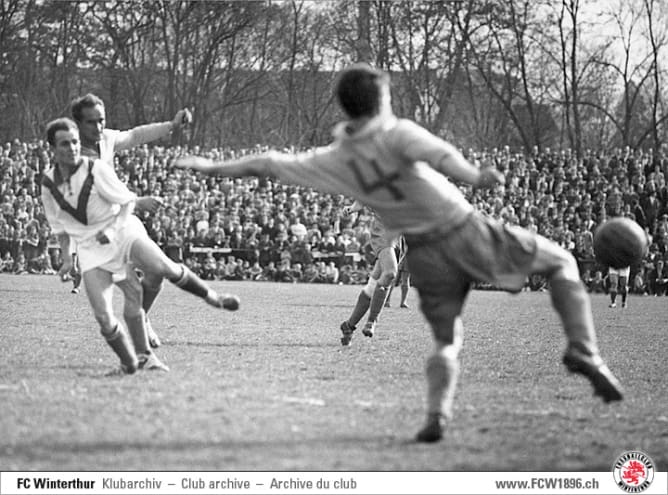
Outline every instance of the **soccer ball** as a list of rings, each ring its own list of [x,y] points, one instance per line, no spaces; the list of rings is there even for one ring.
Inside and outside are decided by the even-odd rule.
[[[600,263],[613,268],[623,268],[637,263],[647,254],[649,243],[648,236],[638,223],[626,217],[614,217],[600,225],[595,232],[593,244],[595,257]]]

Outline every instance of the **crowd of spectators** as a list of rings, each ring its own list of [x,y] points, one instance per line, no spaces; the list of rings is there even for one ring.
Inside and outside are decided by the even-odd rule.
[[[154,214],[140,215],[150,235],[172,260],[183,262],[207,280],[265,280],[292,282],[356,284],[366,282],[367,264],[363,249],[368,240],[371,217],[365,210],[346,218],[341,211],[349,200],[339,195],[322,194],[310,189],[257,178],[234,179],[202,176],[194,172],[169,167],[174,157],[187,152],[202,154],[217,160],[263,150],[259,147],[247,150],[209,149],[145,146],[117,154],[114,165],[119,176],[138,196],[149,195],[161,198],[164,205]],[[462,187],[469,200],[480,210],[507,223],[522,226],[554,240],[576,255],[584,280],[593,292],[606,290],[606,268],[596,264],[593,253],[593,230],[611,216],[628,216],[642,225],[652,241],[648,256],[637,266],[632,267],[631,290],[639,294],[668,295],[668,185],[668,155],[626,148],[595,152],[587,150],[580,159],[570,151],[534,150],[530,153],[513,153],[507,148],[464,153],[470,161],[481,167],[494,166],[505,173],[507,184],[488,190]],[[0,270],[11,273],[54,273],[60,265],[60,252],[49,229],[38,197],[41,172],[51,165],[48,148],[44,142],[27,143],[16,140],[0,148]],[[533,277],[526,283],[529,290],[546,289],[543,277]]]

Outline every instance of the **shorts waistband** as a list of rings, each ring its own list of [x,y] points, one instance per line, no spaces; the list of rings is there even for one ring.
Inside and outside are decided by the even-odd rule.
[[[404,234],[404,237],[409,249],[412,247],[416,247],[437,242],[447,237],[460,229],[469,222],[470,219],[474,212],[470,212],[459,224],[453,226],[451,225],[440,225],[427,232],[415,234]]]

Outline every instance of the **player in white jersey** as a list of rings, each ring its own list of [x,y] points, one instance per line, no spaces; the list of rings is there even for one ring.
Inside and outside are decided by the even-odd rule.
[[[628,288],[628,283],[630,272],[630,266],[617,269],[609,266],[608,273],[609,291],[610,301],[609,308],[616,308],[616,299],[618,292],[621,296],[621,304],[622,308],[626,308],[627,304]]]
[[[71,113],[80,130],[82,156],[98,158],[113,168],[115,152],[135,147],[170,135],[173,130],[181,128],[191,122],[190,112],[186,109],[178,111],[172,121],[154,123],[143,125],[124,131],[106,129],[106,113],[103,101],[94,94],[88,94],[74,100],[71,105]],[[160,339],[152,327],[148,313],[161,289],[161,279],[154,278],[149,274],[140,278],[132,267],[128,267],[128,282],[125,290],[129,291],[127,299],[141,304],[143,309],[142,318],[134,321],[126,319],[127,326],[131,328],[145,324],[151,346],[155,348],[160,345]],[[135,210],[154,212],[163,203],[159,198],[147,196],[137,198]],[[131,307],[131,313],[136,314],[135,310]]]
[[[365,337],[373,337],[378,318],[397,275],[399,259],[403,259],[403,241],[400,235],[390,236],[376,214],[372,211],[373,217],[370,232],[371,236],[368,245],[370,261],[373,265],[367,283],[360,293],[350,316],[339,326],[342,332],[341,343],[345,346],[350,345],[357,324],[368,311],[367,320],[362,332]],[[361,210],[363,206],[359,201],[355,201],[352,205],[344,207],[343,214],[348,215]]]
[[[72,266],[69,246],[70,238],[77,243],[79,259],[87,294],[96,319],[107,342],[121,360],[121,370],[125,373],[133,373],[139,368],[155,368],[168,370],[150,349],[145,328],[141,325],[130,331],[131,343],[121,324],[112,313],[113,282],[123,288],[129,262],[152,275],[166,278],[181,288],[198,296],[214,307],[235,310],[239,304],[237,296],[217,294],[187,268],[170,260],[148,236],[142,222],[131,214],[136,196],[119,180],[112,168],[100,161],[81,156],[78,127],[71,119],[61,118],[47,124],[47,140],[54,154],[54,166],[43,175],[41,186],[41,197],[46,217],[61,246],[64,262],[59,272],[61,277],[69,272]],[[124,290],[126,306],[123,313],[128,313],[128,307],[141,311],[141,306],[128,301],[128,292]],[[139,316],[129,313],[130,318]]]
[[[530,273],[543,273],[550,282],[552,304],[561,318],[568,343],[563,360],[569,371],[581,374],[589,379],[597,395],[607,402],[623,399],[621,386],[599,355],[589,297],[581,280],[575,259],[569,252],[544,237],[518,227],[507,226],[475,210],[462,193],[447,177],[479,187],[490,187],[505,181],[503,175],[494,168],[479,168],[471,164],[451,145],[410,120],[399,119],[392,114],[389,75],[364,64],[356,64],[340,73],[335,91],[340,106],[351,119],[336,126],[334,143],[298,154],[271,152],[219,163],[200,157],[177,158],[176,165],[208,173],[234,177],[253,175],[275,177],[282,181],[355,198],[378,213],[390,233],[403,233],[408,245],[408,263],[413,284],[418,289],[421,310],[432,328],[435,346],[425,365],[428,385],[426,423],[415,438],[422,442],[435,442],[442,438],[446,422],[450,420],[460,364],[458,356],[462,343],[462,308],[473,282],[481,280],[518,293]]]

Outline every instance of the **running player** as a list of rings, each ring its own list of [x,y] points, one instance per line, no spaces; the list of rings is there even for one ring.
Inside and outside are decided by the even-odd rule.
[[[462,193],[446,176],[483,189],[505,182],[503,175],[493,167],[480,168],[471,164],[451,145],[410,120],[396,118],[392,112],[389,75],[364,64],[357,64],[342,71],[336,84],[335,93],[341,107],[350,119],[337,126],[332,145],[294,154],[273,151],[218,163],[202,157],[183,157],[176,160],[177,166],[230,177],[252,176],[275,177],[284,182],[316,188],[324,192],[355,198],[378,213],[391,235],[404,234],[408,247],[408,263],[413,283],[420,295],[420,307],[432,329],[435,348],[427,360],[426,375],[428,385],[426,422],[415,438],[422,442],[435,442],[442,438],[445,426],[452,416],[454,396],[460,365],[458,356],[462,343],[463,325],[461,315],[465,300],[474,281],[482,281],[518,293],[531,273],[543,273],[549,281],[553,306],[561,318],[567,341],[563,362],[569,371],[584,375],[591,382],[595,393],[606,402],[621,400],[623,396],[621,385],[603,361],[599,353],[589,297],[581,280],[577,264],[572,254],[557,244],[524,228],[506,225],[475,210]]]
[[[398,265],[398,260],[403,258],[402,248],[403,244],[401,236],[389,236],[378,215],[372,212],[373,216],[370,231],[371,236],[368,244],[369,260],[373,265],[367,283],[360,293],[355,306],[349,318],[339,326],[342,332],[341,345],[349,346],[357,324],[368,311],[367,320],[362,332],[365,337],[373,337],[378,318],[397,275]],[[363,205],[359,201],[355,201],[352,205],[344,207],[343,213],[347,216],[362,209]]]

